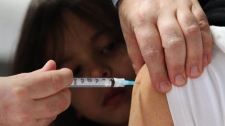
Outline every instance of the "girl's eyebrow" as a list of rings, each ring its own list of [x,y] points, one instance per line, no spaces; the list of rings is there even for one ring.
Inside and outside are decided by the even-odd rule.
[[[103,30],[96,32],[90,39],[91,41],[95,41],[101,36],[108,33],[108,30]]]

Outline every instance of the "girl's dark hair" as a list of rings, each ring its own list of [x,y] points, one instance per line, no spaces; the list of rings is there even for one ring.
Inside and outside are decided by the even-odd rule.
[[[123,38],[122,33],[118,16],[117,9],[113,5],[111,0],[32,0],[29,8],[22,28],[21,35],[16,52],[14,61],[13,70],[13,74],[16,74],[24,72],[30,72],[41,68],[50,58],[56,61],[57,65],[60,64],[57,60],[58,55],[54,52],[60,51],[56,49],[63,50],[62,44],[64,40],[63,29],[69,25],[65,23],[65,12],[71,12],[85,22],[94,28],[99,29],[106,29],[111,27],[115,27],[118,31],[112,33]],[[78,125],[78,119],[76,121],[75,112],[71,105],[66,111],[59,115],[52,125],[61,126],[71,126]],[[53,48],[53,52],[49,55],[49,47]],[[83,121],[85,126],[88,125],[87,121]],[[48,45],[50,39],[51,41],[50,46]],[[94,126],[96,124],[92,123],[90,125]]]
[[[67,25],[65,24],[64,13],[68,10],[78,17],[83,21],[89,24],[93,27],[99,29],[106,29],[110,27],[118,27],[119,34],[117,30],[117,35],[122,35],[117,10],[113,5],[111,0],[33,0],[30,5],[22,28],[21,35],[16,52],[14,61],[13,66],[13,74],[24,72],[30,72],[40,68],[50,59],[56,60],[57,64],[57,57],[54,51],[50,57],[45,54],[49,54],[48,47],[49,39],[52,41],[51,46],[55,52],[63,49],[63,44],[61,44],[64,40],[63,30]]]

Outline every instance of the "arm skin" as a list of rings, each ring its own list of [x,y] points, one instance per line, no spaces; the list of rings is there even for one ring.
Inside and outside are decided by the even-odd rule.
[[[67,109],[70,105],[71,95],[69,90],[67,87],[72,83],[73,77],[72,71],[68,69],[64,68],[65,69],[56,70],[56,65],[54,61],[49,61],[43,68],[33,72],[29,73],[24,73],[12,76],[6,77],[0,77],[0,125],[3,126],[46,126],[52,122],[56,117],[60,113]]]
[[[146,65],[144,65],[139,72],[135,81],[136,84],[134,85],[133,90],[132,98],[130,115],[129,122],[129,126],[139,126],[137,125],[144,126],[173,126],[173,122],[172,119],[165,94],[160,93],[155,89],[151,83]]]
[[[146,64],[149,71],[152,82],[155,88],[161,93],[165,93],[171,90],[171,84],[177,86],[181,86],[185,85],[187,81],[187,77],[193,78],[197,77],[201,74],[204,67],[210,63],[212,51],[212,39],[208,21],[198,1],[199,0],[120,0],[118,5],[120,20],[124,37],[126,41],[128,52],[133,64],[136,74],[139,71],[143,64]]]

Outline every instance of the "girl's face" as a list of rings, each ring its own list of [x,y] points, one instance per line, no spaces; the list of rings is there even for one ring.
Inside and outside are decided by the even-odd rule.
[[[112,31],[116,28],[108,29],[104,29],[104,31],[97,30],[92,27],[88,24],[78,18],[74,16],[70,16],[66,23],[69,24],[65,31],[65,43],[64,50],[65,56],[61,59],[61,63],[60,67],[65,67],[70,68],[73,72],[75,77],[113,77],[124,78],[128,80],[135,80],[135,75],[130,60],[128,56],[125,43],[117,37],[112,36]],[[129,116],[131,97],[132,87],[127,87],[123,88],[74,88],[70,89],[72,94],[72,104],[76,109],[81,117],[83,116],[93,121],[98,122],[109,125],[116,125],[127,124]]]

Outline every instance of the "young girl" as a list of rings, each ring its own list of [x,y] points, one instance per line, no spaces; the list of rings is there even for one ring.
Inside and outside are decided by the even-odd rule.
[[[125,43],[122,34],[117,12],[110,0],[33,0],[28,11],[23,27],[16,55],[15,62],[14,74],[24,72],[28,72],[33,71],[39,68],[50,59],[53,59],[57,65],[57,69],[66,67],[72,70],[75,77],[115,77],[124,78],[128,80],[135,80],[135,74],[128,56]],[[57,118],[53,124],[61,126],[63,125],[67,126],[74,125],[77,123],[81,125],[104,125],[125,126],[128,122],[130,106],[132,87],[127,87],[123,88],[74,88],[70,89],[72,94],[71,107]]]

